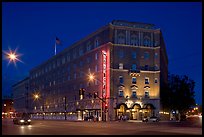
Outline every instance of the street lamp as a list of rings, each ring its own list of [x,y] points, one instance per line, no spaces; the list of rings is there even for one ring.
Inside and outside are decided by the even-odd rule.
[[[37,100],[41,97],[40,96],[39,94],[33,94],[35,100]],[[44,119],[44,98],[42,98],[43,102],[43,107],[42,105],[43,113],[43,121]]]
[[[6,55],[6,59],[10,60],[9,61],[8,64],[9,66],[10,62],[13,62],[16,67],[16,61],[22,62],[23,63],[23,61],[21,61],[18,57],[22,55],[17,53],[17,47],[13,52],[9,47],[9,52],[4,51],[2,52]]]
[[[105,105],[107,105],[106,102],[107,101],[104,101],[103,94],[101,99],[98,95],[95,95],[95,93],[93,94],[96,96],[101,100],[101,117],[103,122],[103,103],[105,103]],[[88,77],[90,81],[96,80],[99,81],[102,85],[102,82],[97,79],[95,79],[95,76],[94,75],[90,73]],[[106,110],[107,106],[105,106],[105,108]],[[107,119],[104,120],[105,122],[106,120]],[[103,93],[102,91],[101,93]],[[106,111],[105,112],[106,114]]]

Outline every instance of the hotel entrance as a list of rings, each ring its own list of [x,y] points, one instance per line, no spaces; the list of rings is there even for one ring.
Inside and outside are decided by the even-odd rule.
[[[141,120],[141,113],[143,113],[139,110],[141,110],[141,106],[138,104],[134,104],[131,110],[131,115],[130,119],[135,120]]]

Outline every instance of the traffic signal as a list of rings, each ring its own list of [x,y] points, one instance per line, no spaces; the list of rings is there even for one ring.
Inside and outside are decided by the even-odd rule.
[[[85,91],[85,89],[84,88],[80,88],[79,91],[79,95],[84,95]]]
[[[108,107],[108,104],[105,104],[105,109],[109,108]]]
[[[94,92],[94,98],[97,98],[97,92]]]
[[[82,87],[82,95],[84,95],[85,91],[84,87],[83,89]]]

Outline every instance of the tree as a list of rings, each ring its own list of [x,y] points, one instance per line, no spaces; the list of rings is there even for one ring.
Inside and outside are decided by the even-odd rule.
[[[195,98],[194,100],[195,94],[194,96],[195,92],[194,91],[195,83],[194,81],[188,78],[189,77],[185,75],[183,76],[176,75],[170,74],[172,75],[168,75],[168,85],[161,87],[161,103],[164,110],[169,110],[167,111],[173,110],[177,110],[182,114],[186,112],[189,108],[195,105]]]

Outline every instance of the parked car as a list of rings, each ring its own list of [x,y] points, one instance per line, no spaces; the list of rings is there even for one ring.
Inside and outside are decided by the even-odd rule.
[[[24,113],[22,114],[18,114],[14,117],[16,118],[13,118],[13,123],[15,124],[26,125],[24,124],[30,125],[31,124],[31,120],[29,114]]]
[[[150,116],[152,117],[144,117],[142,121],[145,122],[158,122],[159,120],[159,118],[155,116]]]

